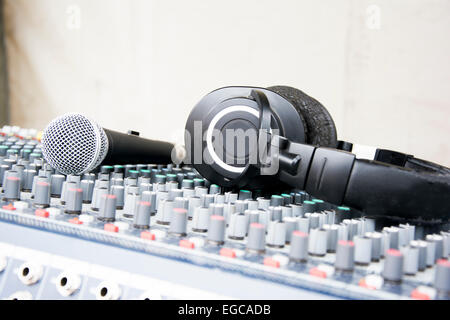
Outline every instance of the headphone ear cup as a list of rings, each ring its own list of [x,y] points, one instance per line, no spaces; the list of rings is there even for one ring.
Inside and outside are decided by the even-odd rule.
[[[302,91],[292,87],[286,86],[274,86],[266,88],[278,94],[287,100],[296,108],[298,113],[302,116],[306,133],[306,143],[313,145],[336,148],[337,144],[337,133],[335,124],[330,114],[322,104]]]

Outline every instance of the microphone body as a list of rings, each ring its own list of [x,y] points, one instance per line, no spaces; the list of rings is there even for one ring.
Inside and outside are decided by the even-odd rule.
[[[108,129],[104,129],[95,122],[80,114],[66,114],[51,121],[44,131],[41,142],[43,155],[46,161],[59,172],[65,174],[79,175],[91,171],[102,164],[163,164],[172,162],[172,151],[174,147],[173,143],[145,139],[133,134],[122,133]]]
[[[147,163],[158,164],[164,164],[171,163],[171,153],[174,146],[172,143],[142,138],[133,134],[127,134],[107,129],[104,129],[108,140],[108,151],[102,164],[143,164]]]

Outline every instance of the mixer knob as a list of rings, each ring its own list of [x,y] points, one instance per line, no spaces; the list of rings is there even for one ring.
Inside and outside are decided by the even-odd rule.
[[[115,206],[116,204],[116,209],[120,210],[123,209],[124,203],[124,190],[125,190],[124,186],[118,185],[113,185],[111,188],[111,194],[115,196],[116,197]]]
[[[172,211],[172,215],[170,220],[169,233],[176,236],[185,236],[187,233],[187,210],[182,208],[174,208]]]
[[[403,270],[403,256],[401,252],[395,249],[390,249],[386,251],[384,267],[382,274],[383,278],[388,281],[395,282],[400,282],[402,278]]]
[[[182,197],[183,195],[183,190],[179,189],[171,189],[170,191],[169,189],[168,198],[170,200],[175,200],[176,197]]]
[[[280,248],[284,247],[286,239],[286,226],[284,222],[276,221],[270,221],[268,225],[267,238],[267,245],[271,247]]]
[[[418,249],[418,270],[421,271],[425,270],[426,269],[427,249],[427,243],[424,241],[419,240],[417,241],[415,240],[410,242],[410,246]]]
[[[429,234],[431,235],[427,235],[426,238],[427,241],[431,241],[435,243],[435,251],[436,249],[435,256],[435,260],[440,259],[445,257],[446,258],[444,255],[444,237],[438,234]]]
[[[246,212],[244,211],[248,210],[248,203],[246,201],[240,200],[236,200],[234,204],[235,204],[236,210],[236,212]]]
[[[148,229],[150,225],[151,210],[151,206],[150,202],[142,201],[141,200],[138,204],[137,210],[136,214],[134,218],[134,227],[140,229]]]
[[[141,194],[145,191],[152,191],[153,187],[153,185],[152,184],[143,182],[144,183],[140,183],[138,184],[139,186],[139,193]]]
[[[189,179],[183,179],[181,183],[181,188],[184,189],[194,189],[194,181]]]
[[[51,188],[50,191],[51,197],[58,198],[60,198],[61,197],[62,187],[65,180],[65,176],[58,174],[52,174],[50,178],[50,184]]]
[[[346,271],[344,272],[349,272],[353,271],[354,267],[355,245],[353,241],[340,240],[337,245],[336,254],[335,266],[337,270]]]
[[[284,203],[284,198],[278,195],[272,195],[270,201],[270,206],[275,207],[282,206]]]
[[[432,267],[436,261],[437,260],[436,255],[436,242],[431,239],[427,239],[426,241],[427,245],[427,254],[426,261],[427,267]]]
[[[195,232],[206,232],[208,231],[208,227],[210,216],[210,214],[208,208],[200,207],[195,207],[193,216],[192,221],[192,230]]]
[[[231,239],[239,240],[243,240],[247,232],[247,230],[249,222],[249,216],[243,213],[235,213],[230,215],[230,221],[228,231],[228,237]]]
[[[34,177],[35,177],[37,173],[36,170],[27,169],[25,170],[23,175],[24,179],[23,187],[23,191],[28,192],[30,192],[32,188]],[[61,189],[59,194],[60,196],[61,191]],[[64,180],[64,175],[63,178]],[[62,187],[62,182],[61,185]],[[53,189],[53,184],[52,187]],[[1,180],[1,176],[0,178]]]
[[[140,200],[139,188],[136,186],[130,186],[124,190],[128,190],[125,196],[124,209],[123,208],[124,211],[123,216],[127,218],[131,218],[135,215],[137,208],[138,203],[141,199]]]
[[[286,243],[288,244],[291,242],[292,232],[296,230],[298,230],[298,218],[294,217],[286,217],[282,219],[286,226]]]
[[[10,176],[5,179],[4,186],[4,198],[8,201],[10,201],[19,200],[20,194],[20,178],[15,176]]]
[[[38,208],[45,208],[49,207],[50,201],[50,184],[47,182],[43,181],[39,181],[36,185],[35,190],[35,195],[33,201],[33,205]]]
[[[259,198],[257,199],[258,203],[258,209],[263,210],[268,210],[270,205],[271,200],[263,198]]]
[[[210,204],[214,203],[215,195],[205,194],[204,193],[201,197],[202,201],[202,206],[205,207],[209,208]]]
[[[219,186],[215,184],[211,184],[209,190],[209,194],[219,194],[220,192],[220,188]]]
[[[436,264],[434,282],[434,286],[438,292],[447,297],[449,297],[450,295],[450,261],[448,260],[443,259],[439,259]]]
[[[419,252],[418,248],[410,246],[402,246],[400,250],[402,253],[404,257],[404,266],[403,270],[404,274],[409,275],[414,275],[418,272]]]
[[[300,205],[296,204],[292,204],[288,207],[292,208],[292,216],[295,217],[302,217],[303,215],[303,207]]]
[[[196,208],[201,207],[201,199],[198,197],[190,197],[188,201],[188,218],[193,218]]]
[[[101,188],[94,188],[93,193],[91,208],[94,211],[99,211],[100,206],[102,198],[104,195],[108,194],[108,189],[103,187]]]
[[[169,200],[161,200],[158,205],[158,208],[156,216],[157,221],[155,221],[159,224],[164,225],[169,225],[171,220],[172,212],[174,208],[174,202]]]
[[[282,211],[281,207],[269,207],[269,221],[281,221],[282,219]]]
[[[316,211],[316,202],[307,200],[306,199],[303,203],[303,211],[305,214],[308,213],[312,213]]]
[[[83,203],[84,203],[88,204],[92,202],[93,191],[94,187],[94,182],[90,180],[82,180],[80,183],[80,187],[83,191]]]
[[[239,200],[243,200],[252,199],[252,195],[251,191],[247,190],[240,190],[239,193],[238,198]]]
[[[372,250],[371,246],[373,241],[369,238],[362,236],[356,236],[352,239],[355,245],[355,254],[354,259],[356,264],[361,265],[368,265],[371,261],[372,253],[371,255]]]
[[[330,252],[335,252],[336,250],[337,243],[338,239],[338,226],[333,224],[324,224],[322,229],[326,230],[327,236],[327,251]]]
[[[292,261],[299,262],[303,262],[307,261],[308,251],[308,234],[297,230],[296,230],[292,232],[291,236],[290,249],[289,256]]]
[[[350,208],[344,206],[340,206],[336,208],[335,219],[335,223],[340,223],[347,219],[351,219],[351,213]]]
[[[374,261],[379,261],[381,256],[382,242],[382,234],[378,232],[366,232],[365,236],[371,239],[371,260]]]
[[[208,194],[208,189],[204,187],[199,186],[194,188],[195,192],[195,196],[202,198],[202,201],[204,201],[203,198],[204,200],[203,196],[207,194]],[[210,194],[212,195],[212,199],[214,198],[214,194]]]
[[[306,213],[305,216],[309,218],[309,228],[312,229],[316,229],[320,227],[320,216],[322,216],[318,213]]]
[[[82,202],[83,194],[82,189],[78,188],[68,188],[66,192],[66,207],[65,212],[69,214],[80,214],[82,209]]]
[[[309,254],[316,256],[323,256],[326,254],[327,250],[327,234],[326,230],[322,229],[312,229],[310,230],[309,239],[308,250]]]
[[[246,247],[248,251],[256,253],[263,253],[265,250],[265,226],[259,223],[251,223],[249,227],[249,229]]]
[[[219,215],[212,215],[210,218],[209,224],[208,235],[208,241],[211,243],[215,244],[220,245],[224,243],[225,233],[225,219],[223,216]]]
[[[389,248],[385,248],[386,250],[389,249],[398,249],[399,247],[399,228],[393,227],[385,227],[384,229],[383,227],[383,232],[386,232],[389,236]]]
[[[104,194],[101,200],[99,212],[98,219],[105,222],[111,222],[115,221],[116,210],[117,202],[116,204],[117,198],[114,194]]]
[[[181,208],[188,209],[188,199],[186,198],[180,197],[176,197],[174,200],[174,206],[177,208]]]
[[[310,220],[308,216],[306,216],[298,218],[298,230],[304,233],[308,233],[310,228]]]

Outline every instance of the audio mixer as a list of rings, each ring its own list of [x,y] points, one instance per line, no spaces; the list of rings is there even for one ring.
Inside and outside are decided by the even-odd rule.
[[[450,292],[450,225],[444,221],[404,221],[366,216],[353,208],[331,205],[300,190],[247,190],[224,189],[201,177],[196,170],[188,166],[147,164],[103,166],[81,176],[61,174],[44,161],[38,133],[34,130],[6,126],[1,129],[0,162],[1,203],[0,208],[0,298],[11,299],[272,299],[448,299]]]

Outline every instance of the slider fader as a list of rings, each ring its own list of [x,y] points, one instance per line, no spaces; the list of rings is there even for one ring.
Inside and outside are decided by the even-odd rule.
[[[192,168],[146,164],[103,166],[97,171],[78,176],[61,175],[44,162],[36,131],[6,126],[0,132],[0,180],[1,188],[0,221],[0,297],[6,299],[225,299],[229,298],[274,299],[448,299],[450,292],[450,224],[433,221],[410,222],[371,218],[351,208],[333,206],[300,190],[291,190],[285,193],[269,194],[263,190],[224,190],[204,179]]]

